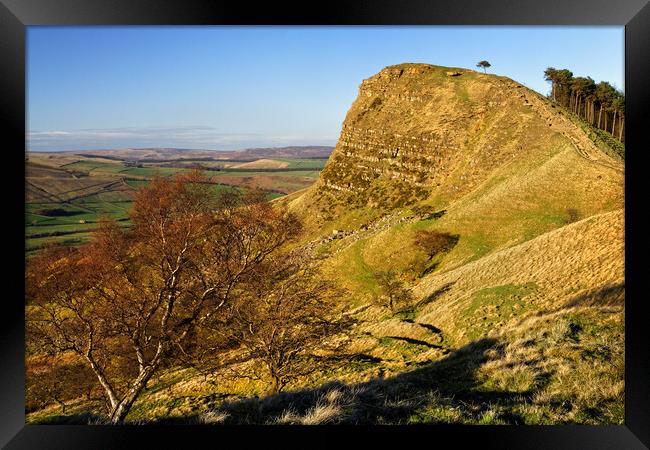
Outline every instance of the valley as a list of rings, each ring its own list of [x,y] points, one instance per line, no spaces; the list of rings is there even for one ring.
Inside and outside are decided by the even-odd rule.
[[[197,168],[208,172],[215,192],[232,189],[257,189],[265,192],[269,199],[277,198],[309,186],[317,179],[331,148],[323,147],[290,147],[274,149],[255,149],[229,152],[164,149],[146,149],[67,152],[29,152],[26,159],[26,254],[31,256],[44,245],[50,243],[77,245],[88,241],[90,234],[97,226],[100,217],[112,218],[125,227],[129,225],[128,215],[134,190],[146,185],[156,176],[168,177]]]

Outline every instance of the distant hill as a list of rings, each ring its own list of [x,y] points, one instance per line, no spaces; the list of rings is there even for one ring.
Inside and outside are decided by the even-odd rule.
[[[203,150],[168,148],[134,148],[56,152],[50,152],[62,155],[69,154],[118,160],[132,160],[146,162],[151,162],[187,160],[232,160],[245,162],[257,160],[263,158],[328,158],[334,148],[330,146],[291,146],[285,147],[253,148],[229,151],[215,150]]]

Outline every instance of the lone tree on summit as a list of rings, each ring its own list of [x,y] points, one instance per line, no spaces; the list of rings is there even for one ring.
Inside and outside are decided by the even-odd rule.
[[[488,61],[484,60],[483,60],[479,62],[478,62],[476,66],[484,69],[484,73],[486,73],[486,69],[490,67],[491,67],[491,65]]]

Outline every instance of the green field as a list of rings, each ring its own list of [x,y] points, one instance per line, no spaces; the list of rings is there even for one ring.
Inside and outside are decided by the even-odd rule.
[[[298,168],[308,170],[322,170],[326,163],[328,159],[300,159],[278,158],[274,158],[275,160],[289,163],[288,168]]]
[[[287,171],[282,171],[266,172],[262,170],[258,171],[253,170],[247,171],[224,171],[207,172],[212,176],[248,177],[264,175],[279,177],[279,176],[290,177],[297,177],[318,178],[320,171],[318,170],[309,170]],[[171,169],[175,171],[179,169]]]
[[[79,156],[79,160],[48,169],[52,174],[51,182],[39,172],[38,178],[31,178],[38,186],[38,192],[48,194],[27,202],[25,208],[25,225],[26,253],[29,257],[47,244],[79,245],[88,241],[102,217],[112,219],[124,226],[130,226],[129,215],[134,193],[157,176],[169,177],[179,172],[187,172],[189,168],[163,167],[164,163],[143,163],[141,167],[128,166],[119,161],[113,162],[99,161]],[[234,190],[260,189],[266,192],[267,198],[271,200],[305,187],[317,179],[326,159],[299,159],[283,158],[278,160],[289,163],[286,171],[251,170],[241,171],[208,171],[204,173],[213,180],[212,190],[216,193]],[[207,167],[219,167],[228,161],[195,161]],[[30,166],[27,167],[27,181],[30,182]],[[95,178],[97,187],[90,189],[86,186],[93,185]],[[106,182],[114,178],[118,183]]]
[[[128,211],[131,205],[130,201],[109,202],[105,201],[92,201],[86,197],[71,202],[51,203],[26,203],[25,208],[25,225],[26,251],[30,254],[39,249],[45,244],[54,243],[77,244],[87,241],[89,237],[89,232],[97,228],[100,218],[105,217],[115,220],[122,224],[128,224]],[[64,215],[49,215],[52,210],[65,211]],[[88,197],[97,197],[96,194]]]
[[[143,177],[170,176],[180,171],[185,171],[188,169],[163,167],[148,164],[143,167],[128,167],[120,164],[97,162],[86,160],[65,165],[64,169],[71,171],[87,172],[90,175],[110,175]]]

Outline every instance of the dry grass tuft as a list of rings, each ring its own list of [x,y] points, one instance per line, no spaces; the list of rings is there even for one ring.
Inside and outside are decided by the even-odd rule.
[[[343,416],[343,408],[339,405],[335,403],[319,403],[312,407],[301,420],[301,424],[306,425],[320,425],[338,422]]]
[[[230,415],[229,413],[223,411],[217,410],[212,410],[199,415],[198,422],[202,424],[223,424]]]
[[[336,403],[342,400],[343,396],[343,392],[340,390],[334,389],[329,391],[324,395],[324,399],[330,404]]]
[[[280,416],[275,419],[274,423],[281,425],[291,425],[300,424],[301,419],[298,413],[291,409],[286,409]]]
[[[293,425],[318,425],[338,423],[344,420],[348,416],[346,409],[350,407],[355,396],[363,390],[361,389],[349,389],[345,391],[338,389],[331,389],[316,398],[314,405],[301,416],[292,406],[283,411],[281,415],[271,422],[276,424]]]

